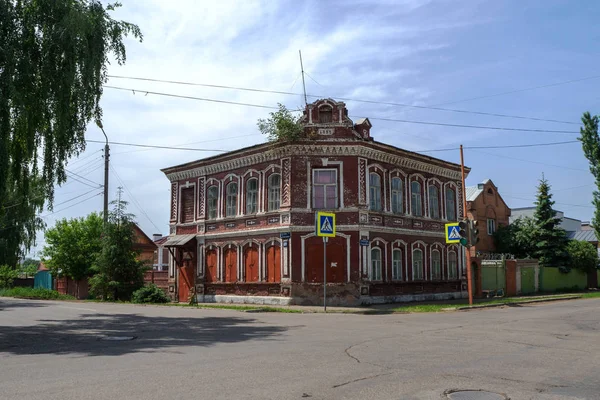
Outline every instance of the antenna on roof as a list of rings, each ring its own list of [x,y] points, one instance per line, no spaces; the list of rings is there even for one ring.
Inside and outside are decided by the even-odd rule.
[[[306,107],[307,105],[307,99],[305,81],[305,73],[303,67],[302,57],[301,54],[301,50],[299,50],[299,54],[300,60],[302,77],[303,85],[303,89],[305,104]]]

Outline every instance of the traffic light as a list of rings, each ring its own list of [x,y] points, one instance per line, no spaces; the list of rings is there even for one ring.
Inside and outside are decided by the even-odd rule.
[[[479,240],[478,233],[479,235],[478,222],[477,220],[470,220],[469,223],[469,230],[468,228],[469,234],[469,241],[471,246],[475,246],[478,242]]]
[[[463,220],[458,223],[460,239],[459,243],[463,246],[467,247],[468,245],[468,238],[469,224],[467,220]]]

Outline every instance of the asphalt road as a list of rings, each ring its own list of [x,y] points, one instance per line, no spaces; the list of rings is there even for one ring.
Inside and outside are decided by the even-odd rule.
[[[480,389],[507,394],[512,399],[600,399],[600,300],[579,300],[507,308],[432,314],[373,315],[244,313],[236,311],[191,309],[187,308],[14,300],[0,298],[0,399],[80,400],[91,399],[354,399],[367,400],[390,399],[440,399],[448,389]],[[135,340],[123,341],[98,340],[108,336],[135,336]]]

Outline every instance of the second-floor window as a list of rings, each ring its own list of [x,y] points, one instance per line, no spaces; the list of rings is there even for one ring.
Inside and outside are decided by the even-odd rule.
[[[337,170],[333,169],[319,169],[313,171],[313,208],[318,209],[334,209],[338,207]]]
[[[449,188],[446,188],[445,198],[446,206],[446,217],[448,221],[456,221],[456,200],[455,191],[451,188],[447,187]]]
[[[247,181],[246,192],[246,214],[255,214],[257,211],[258,183],[258,179],[252,178]]]
[[[268,179],[268,211],[278,210],[280,207],[281,183],[280,176],[279,174],[271,174]]]
[[[370,209],[374,211],[382,211],[381,192],[381,178],[379,174],[372,172],[369,176],[369,189]]]
[[[437,187],[433,185],[429,185],[429,207],[430,217],[433,218],[439,218],[439,192]]]
[[[413,216],[422,216],[423,214],[421,187],[420,183],[414,180],[411,184],[411,212]]]
[[[230,182],[226,188],[226,217],[237,216],[237,204],[238,190],[238,186],[236,182]]]
[[[207,194],[207,213],[208,219],[213,219],[217,218],[218,196],[218,187],[215,185],[208,187]]]
[[[392,213],[399,214],[403,212],[403,188],[402,181],[399,177],[394,177],[391,181],[391,185],[392,207]]]
[[[195,212],[194,203],[194,193],[195,187],[190,187],[188,188],[183,188],[181,191],[181,223],[194,222],[194,210]]]
[[[494,234],[496,230],[496,221],[493,219],[487,219],[487,232],[490,236]]]

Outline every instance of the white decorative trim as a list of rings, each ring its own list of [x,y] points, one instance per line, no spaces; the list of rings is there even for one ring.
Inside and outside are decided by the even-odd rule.
[[[403,253],[404,257],[403,270],[402,276],[400,280],[403,281],[407,281],[408,279],[408,244],[404,241],[400,239],[398,239],[392,242],[392,269],[393,267],[393,252],[395,249],[393,244],[397,244],[397,249],[400,249]],[[401,250],[401,246],[405,247],[403,248],[405,249]],[[392,280],[394,280],[393,278],[392,276]]]
[[[389,149],[385,151],[383,147],[376,144],[357,143],[353,141],[348,144],[338,144],[334,145],[313,143],[307,144],[291,144],[280,147],[268,146],[261,150],[256,148],[241,152],[232,159],[196,167],[190,165],[186,169],[179,171],[171,171],[180,168],[186,168],[184,165],[163,170],[169,180],[173,181],[194,178],[204,175],[211,175],[217,173],[245,168],[253,165],[272,161],[291,156],[331,156],[335,157],[346,156],[357,156],[387,164],[392,164],[400,168],[415,170],[428,174],[454,179],[460,179],[460,170],[439,166],[432,163],[414,159],[421,156],[417,154],[400,155],[391,153]],[[380,151],[374,147],[382,147]],[[252,150],[256,153],[249,154]],[[398,152],[404,151],[398,148]]]

